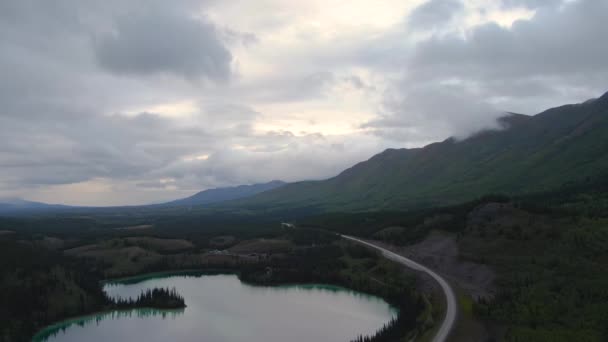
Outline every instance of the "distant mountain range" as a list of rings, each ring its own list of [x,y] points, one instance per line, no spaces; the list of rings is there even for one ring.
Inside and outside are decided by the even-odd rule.
[[[12,212],[23,211],[40,211],[62,209],[71,208],[68,206],[52,204],[48,204],[40,202],[29,201],[16,198],[10,198],[8,199],[0,199],[0,213]]]
[[[286,184],[287,183],[277,180],[266,183],[247,185],[243,185],[232,187],[227,187],[210,189],[199,192],[192,196],[186,198],[173,201],[162,204],[162,205],[173,206],[193,206],[217,203],[254,196],[260,193],[278,188]]]
[[[277,189],[265,192],[249,198],[229,203],[235,206],[250,208],[315,208],[332,211],[353,210],[401,209],[449,204],[472,199],[489,193],[520,194],[556,189],[561,186],[581,182],[588,182],[608,175],[608,92],[601,97],[579,104],[567,105],[547,110],[534,116],[529,116],[511,113],[499,120],[505,129],[482,132],[462,141],[451,139],[414,149],[389,149],[344,171],[334,178],[322,181],[308,181],[288,184]]]
[[[386,209],[408,209],[451,204],[494,193],[514,195],[554,190],[563,186],[593,181],[608,176],[608,92],[601,97],[581,103],[552,108],[534,116],[510,113],[498,120],[504,129],[484,131],[461,141],[452,138],[420,148],[406,149],[388,149],[363,162],[357,164],[334,177],[323,181],[306,181],[286,184],[282,181],[205,190],[189,197],[157,205],[165,207],[176,206],[210,206],[228,208],[293,210],[298,209],[328,211],[352,211]],[[0,201],[0,213],[14,211],[68,209],[72,207],[19,200]]]
[[[156,207],[191,206],[201,206],[249,197],[265,191],[275,189],[287,183],[276,180],[267,183],[210,189],[199,192],[192,196],[165,203],[153,205],[135,206],[125,206],[111,207],[117,210],[132,209],[138,208],[143,209],[147,208],[152,209]],[[18,213],[41,212],[63,210],[107,210],[111,208],[107,207],[85,207],[49,204],[14,198],[9,199],[0,199],[0,214]]]

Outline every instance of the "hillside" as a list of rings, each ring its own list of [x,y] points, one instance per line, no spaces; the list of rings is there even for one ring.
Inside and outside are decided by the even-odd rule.
[[[608,294],[605,290],[608,285],[608,180],[588,186],[579,187],[571,186],[567,190],[511,199],[498,195],[448,207],[396,212],[327,213],[298,221],[299,228],[320,228],[382,241],[395,251],[421,263],[449,279],[452,285],[461,290],[459,319],[461,323],[452,336],[456,341],[606,341],[608,336]],[[467,320],[476,320],[481,326],[474,324]]]
[[[451,139],[414,149],[389,149],[346,170],[334,178],[322,181],[311,181],[288,184],[278,189],[260,194],[249,199],[232,202],[235,206],[251,208],[316,208],[324,210],[371,210],[383,208],[407,208],[449,204],[467,200],[490,193],[519,194],[551,190],[569,184],[594,180],[608,173],[608,93],[599,98],[581,103],[552,108],[534,116],[511,114],[499,119],[504,129],[497,131],[485,131],[462,141]]]
[[[249,197],[260,193],[280,187],[287,184],[281,181],[276,180],[266,183],[247,185],[243,185],[232,187],[218,188],[210,189],[199,192],[192,196],[185,198],[165,203],[165,205],[174,206],[180,206],[201,205],[221,202],[231,200]]]
[[[49,204],[38,202],[29,201],[16,198],[9,198],[5,199],[0,199],[0,214],[9,213],[28,213],[34,211],[40,212],[41,211],[49,211],[61,209],[66,209],[70,208],[69,206],[53,204]]]

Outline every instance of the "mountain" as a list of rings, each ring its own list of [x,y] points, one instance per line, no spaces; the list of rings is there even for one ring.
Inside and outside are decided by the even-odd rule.
[[[353,210],[398,209],[444,205],[472,199],[490,193],[499,193],[512,195],[552,190],[568,184],[591,181],[608,175],[608,92],[602,97],[579,104],[567,105],[547,110],[534,116],[509,113],[499,120],[504,129],[481,132],[460,142],[452,138],[420,148],[408,149],[389,149],[344,171],[335,177],[322,181],[308,181],[288,184],[280,188],[243,200],[229,203],[234,206],[253,208],[313,208],[332,211]]]
[[[286,184],[285,182],[275,180],[267,183],[229,187],[210,189],[199,192],[192,196],[186,198],[164,203],[164,205],[175,206],[182,206],[199,205],[215,203],[238,199],[249,197],[266,191],[278,188]]]
[[[17,198],[7,198],[3,199],[0,199],[0,213],[8,213],[32,211],[42,211],[60,209],[69,208],[68,206],[51,204],[48,204],[40,202],[29,201]]]

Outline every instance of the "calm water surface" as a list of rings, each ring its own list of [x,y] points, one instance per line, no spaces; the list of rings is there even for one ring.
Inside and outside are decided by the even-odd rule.
[[[63,323],[35,338],[35,341],[72,342],[129,341],[164,342],[168,341],[183,342],[246,342],[348,341],[361,334],[372,334],[398,313],[382,299],[337,287],[314,285],[271,287],[260,287],[243,284],[235,275],[204,275],[194,276],[178,275],[161,278],[150,279],[130,284],[106,284],[104,290],[112,297],[135,297],[143,290],[155,287],[175,287],[185,299],[187,308],[175,311],[140,309],[105,313]]]

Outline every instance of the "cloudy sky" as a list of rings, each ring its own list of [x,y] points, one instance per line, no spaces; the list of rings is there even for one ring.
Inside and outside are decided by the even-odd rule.
[[[277,180],[291,181],[326,178],[387,148],[414,147],[451,136],[463,137],[494,124],[497,116],[506,111],[533,114],[552,106],[594,98],[608,90],[608,1],[600,0],[205,0],[53,0],[1,0],[0,5],[0,197],[19,197],[46,202],[91,205],[113,205],[150,203],[182,197],[207,188]]]

